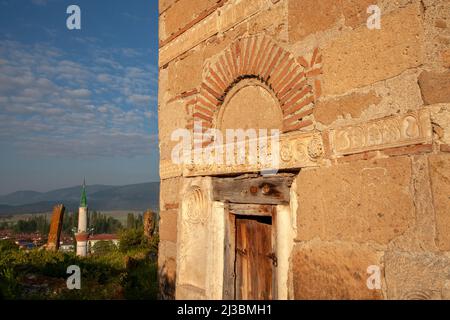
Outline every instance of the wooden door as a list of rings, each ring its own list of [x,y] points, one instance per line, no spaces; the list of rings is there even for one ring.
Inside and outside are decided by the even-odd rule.
[[[276,260],[272,247],[272,217],[236,216],[236,239],[235,272],[236,276],[235,289],[236,300],[269,300],[274,298],[273,289],[273,268]]]

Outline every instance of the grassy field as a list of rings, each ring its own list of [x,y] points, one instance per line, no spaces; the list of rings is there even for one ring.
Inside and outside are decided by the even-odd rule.
[[[8,240],[0,240],[0,299],[19,300],[106,300],[116,299],[145,300],[152,300],[157,298],[157,267],[155,258],[157,254],[158,237],[149,240],[144,236],[143,231],[135,229],[121,235],[121,240],[119,248],[112,246],[105,246],[87,257],[81,258],[72,253],[41,250],[37,249],[29,250],[19,250],[15,244]],[[81,273],[81,290],[69,290],[67,286],[67,268],[74,265],[79,266]]]

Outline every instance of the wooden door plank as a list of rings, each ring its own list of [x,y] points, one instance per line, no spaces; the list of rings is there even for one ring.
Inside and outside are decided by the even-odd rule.
[[[212,178],[213,192],[213,200],[216,201],[236,203],[247,204],[287,204],[290,200],[290,187],[293,181],[293,177],[289,176],[272,176],[274,177],[241,178]]]
[[[244,300],[250,299],[253,300],[268,300],[273,298],[272,271],[272,260],[268,257],[272,251],[272,228],[266,217],[243,217],[241,216],[236,218],[236,298]]]
[[[272,216],[274,206],[272,205],[249,204],[240,204],[230,203],[229,206],[229,212],[230,214],[246,216],[268,216],[268,217]]]
[[[271,232],[272,244],[272,253],[275,255],[276,263],[272,263],[272,299],[278,299],[277,272],[278,262],[278,255],[276,247],[277,242],[278,242],[277,238],[277,234],[276,230],[278,230],[277,221],[277,211],[275,206],[273,206],[272,209],[272,228]]]
[[[225,210],[226,211],[225,218],[225,228],[224,251],[224,268],[223,291],[223,300],[231,300],[236,299],[235,290],[235,280],[236,276],[235,269],[235,247],[236,241],[235,237],[236,229],[236,220],[234,215],[228,213],[228,208],[226,205]]]

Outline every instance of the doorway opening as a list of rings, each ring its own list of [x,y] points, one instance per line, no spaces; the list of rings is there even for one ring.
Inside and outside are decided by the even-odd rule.
[[[238,300],[272,300],[274,297],[274,288],[277,286],[273,283],[275,273],[273,269],[276,267],[276,256],[274,250],[272,238],[272,217],[244,216],[236,216],[236,237],[235,260],[235,298]]]
[[[272,205],[242,204],[228,204],[228,219],[225,246],[225,273],[232,276],[228,279],[224,279],[224,297],[237,300],[268,300],[277,299],[276,269],[278,265],[278,261],[276,249],[276,206]],[[227,272],[227,268],[232,272]]]
[[[291,194],[291,186],[294,178],[293,174],[281,173],[274,176],[266,177],[255,175],[245,175],[233,177],[198,177],[186,179],[182,190],[184,194],[180,218],[177,222],[177,274],[176,293],[177,299],[197,299],[252,300],[289,299],[291,288],[289,280],[289,259],[293,245],[296,207],[296,201],[290,201],[291,197],[295,197],[295,192]]]

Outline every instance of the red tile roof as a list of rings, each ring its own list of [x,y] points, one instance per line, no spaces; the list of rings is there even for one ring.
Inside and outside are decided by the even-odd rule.
[[[110,240],[119,240],[119,236],[115,234],[95,234],[97,235],[93,235],[89,236],[89,240],[101,240],[105,241]]]

